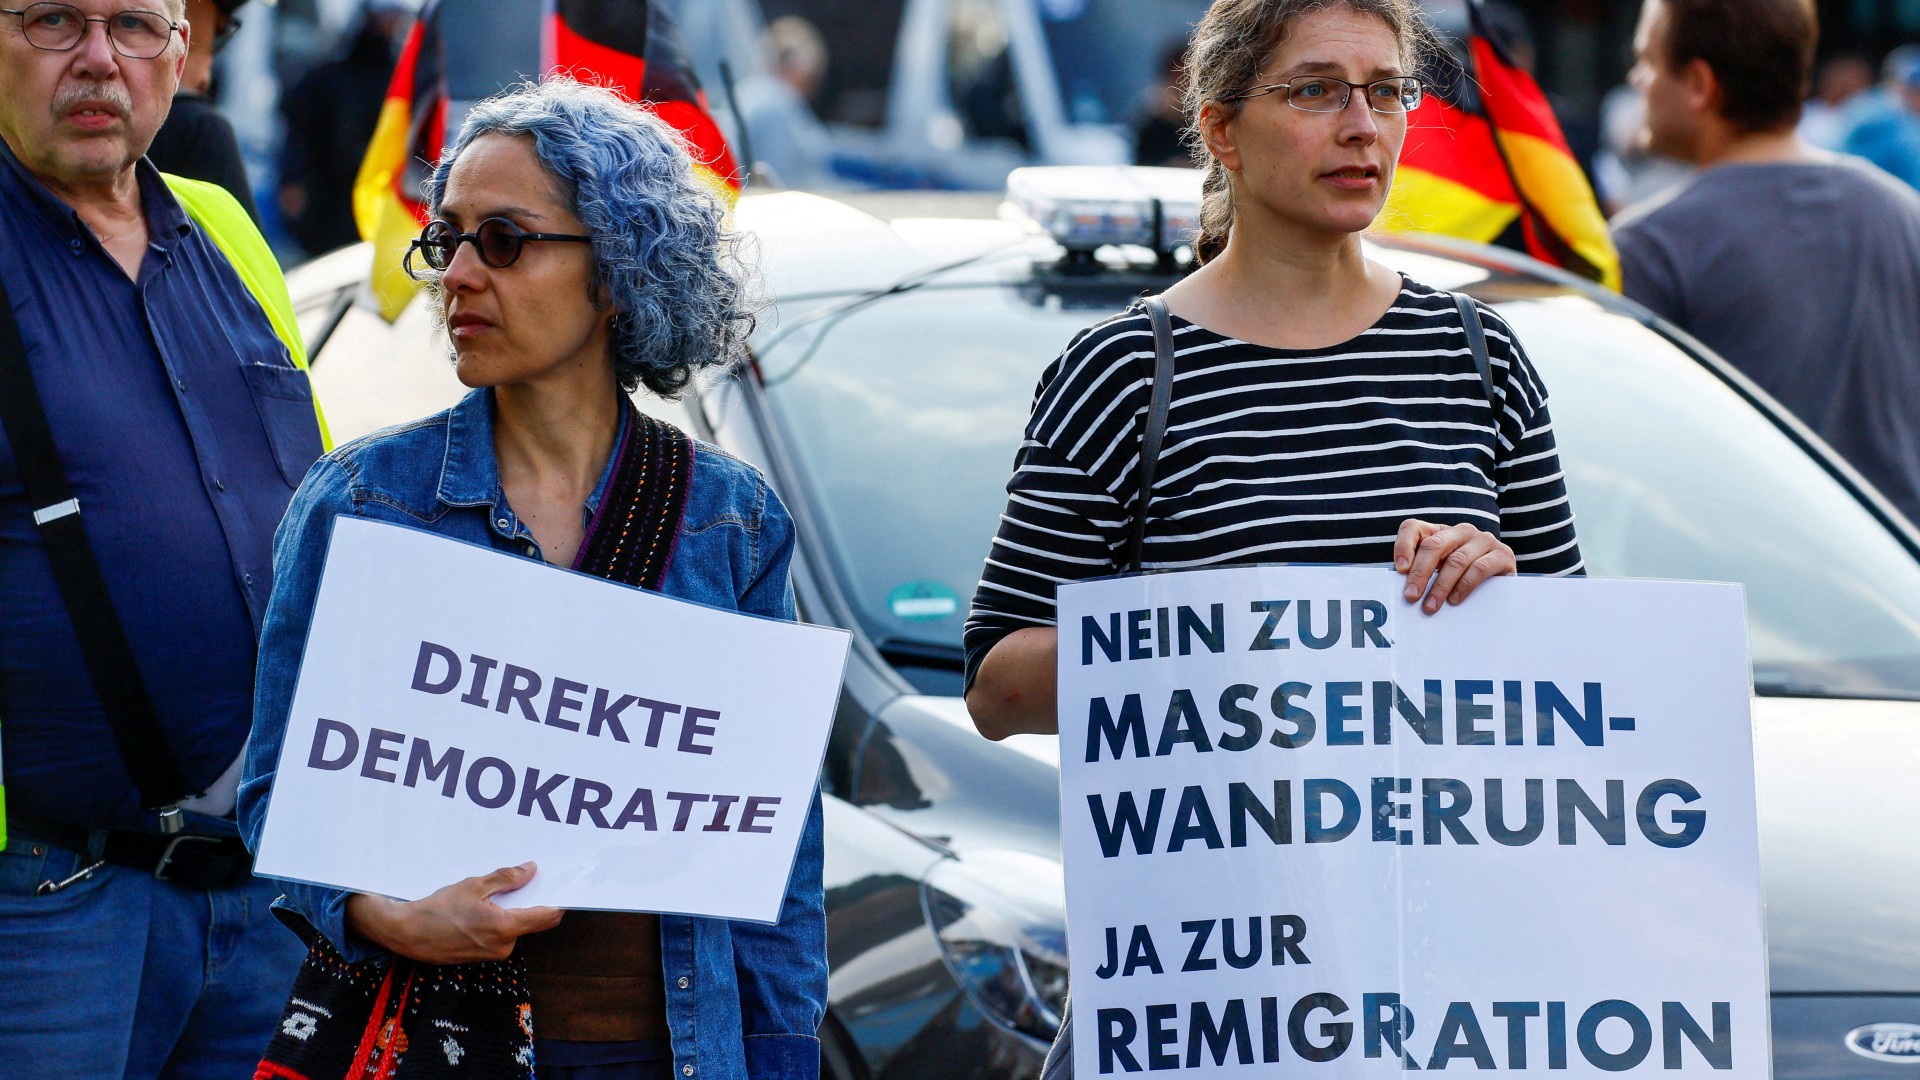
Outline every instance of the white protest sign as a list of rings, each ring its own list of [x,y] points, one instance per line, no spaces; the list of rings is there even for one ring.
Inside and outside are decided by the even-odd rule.
[[[1400,598],[1405,579],[1387,569],[1251,567],[1100,580],[1060,588],[1059,719],[1076,1073],[1083,1078],[1144,1071],[1255,1076],[1372,1077],[1439,1069],[1551,1075],[1768,1075],[1770,1054],[1743,594],[1733,585],[1503,578],[1486,583],[1464,604],[1429,617]]]
[[[500,901],[509,905],[685,913],[774,922],[811,799],[836,704],[847,646],[846,632],[758,618],[696,605],[410,529],[344,517],[336,519],[257,860],[258,873],[412,900],[472,875],[533,859],[539,866],[532,883]]]

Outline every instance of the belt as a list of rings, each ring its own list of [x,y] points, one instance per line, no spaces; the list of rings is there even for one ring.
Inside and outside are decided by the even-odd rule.
[[[9,815],[13,829],[100,861],[151,873],[157,879],[195,890],[220,890],[243,884],[251,875],[252,857],[238,837],[183,834],[167,835],[121,830],[91,830]]]

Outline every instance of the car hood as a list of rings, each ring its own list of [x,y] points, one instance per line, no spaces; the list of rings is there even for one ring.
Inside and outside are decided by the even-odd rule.
[[[959,697],[904,695],[884,705],[863,741],[854,801],[867,810],[944,849],[963,856],[987,850],[1024,852],[1059,859],[1059,786],[1055,737],[1021,736],[997,744],[979,736]]]
[[[1914,855],[1920,840],[1920,703],[1794,698],[1754,699],[1756,773],[1772,986],[1775,992],[1920,993],[1920,859]]]

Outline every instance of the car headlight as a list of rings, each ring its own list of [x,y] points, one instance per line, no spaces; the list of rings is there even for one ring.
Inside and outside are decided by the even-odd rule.
[[[995,1022],[1040,1040],[1051,1041],[1057,1033],[1066,999],[1068,979],[1064,918],[1064,879],[1059,861],[1018,851],[993,850],[967,853],[963,859],[943,860],[928,876],[921,889],[928,918],[938,938],[944,960],[960,986],[979,1009]]]

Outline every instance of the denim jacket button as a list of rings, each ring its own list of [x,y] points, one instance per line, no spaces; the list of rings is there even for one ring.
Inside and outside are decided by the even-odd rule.
[[[498,528],[504,530],[508,528],[510,523],[506,517],[497,518],[495,523]]]
[[[690,984],[689,979],[683,976],[678,979],[677,987],[684,990],[688,988]]]
[[[695,1070],[693,1065],[688,1064],[683,1066],[682,1071],[683,1076],[690,1077],[694,1075]]]

